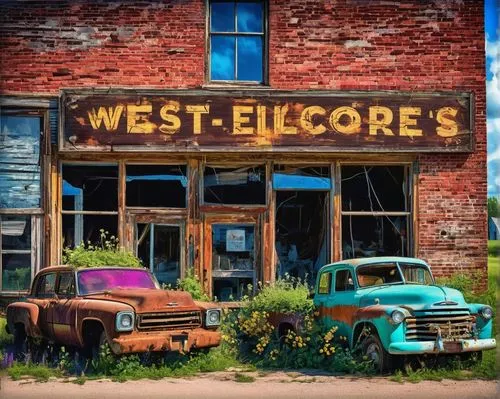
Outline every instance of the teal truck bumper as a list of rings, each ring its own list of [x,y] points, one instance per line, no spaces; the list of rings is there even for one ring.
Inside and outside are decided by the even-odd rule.
[[[397,342],[389,344],[388,352],[391,354],[400,355],[423,354],[454,354],[468,352],[481,351],[496,348],[496,339],[465,339],[463,340],[448,342],[444,342],[440,351],[435,341],[411,342]]]

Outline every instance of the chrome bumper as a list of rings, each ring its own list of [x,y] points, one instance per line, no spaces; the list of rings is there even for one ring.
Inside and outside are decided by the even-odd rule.
[[[447,354],[481,351],[496,348],[496,339],[480,339],[476,340],[472,339],[467,339],[451,342],[444,342],[444,347],[440,351],[438,348],[435,341],[413,342],[399,342],[390,344],[388,350],[390,354],[404,355],[405,354],[422,354],[426,353],[431,354]]]

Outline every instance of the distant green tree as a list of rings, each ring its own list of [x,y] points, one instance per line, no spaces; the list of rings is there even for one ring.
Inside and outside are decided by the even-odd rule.
[[[500,205],[498,200],[497,197],[489,197],[487,201],[488,211],[488,216],[493,217],[499,217],[500,215]]]

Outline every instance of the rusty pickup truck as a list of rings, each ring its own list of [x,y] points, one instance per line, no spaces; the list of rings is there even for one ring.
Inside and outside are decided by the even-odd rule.
[[[167,351],[185,352],[218,346],[221,338],[218,328],[221,321],[221,310],[214,304],[194,301],[188,292],[163,290],[149,270],[141,268],[102,267],[75,268],[68,266],[52,266],[44,269],[37,274],[33,282],[30,294],[25,301],[15,302],[7,307],[7,330],[14,335],[15,354],[29,353],[34,341],[42,341],[84,349],[84,353],[91,354],[103,344],[108,343],[113,353],[120,354]]]

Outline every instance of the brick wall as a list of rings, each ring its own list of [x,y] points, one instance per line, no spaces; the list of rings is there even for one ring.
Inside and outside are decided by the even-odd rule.
[[[458,269],[486,269],[486,144],[483,3],[478,0],[334,0],[330,1],[270,0],[269,83],[274,89],[394,90],[432,92],[439,91],[469,91],[475,94],[475,154],[429,154],[419,156],[420,165],[418,207],[419,230],[417,255],[429,260],[438,274],[449,274]],[[120,86],[168,88],[194,88],[204,84],[205,24],[205,1],[180,1],[164,2],[109,2],[87,1],[1,2],[0,7],[0,89],[2,93],[57,93],[61,87]]]

